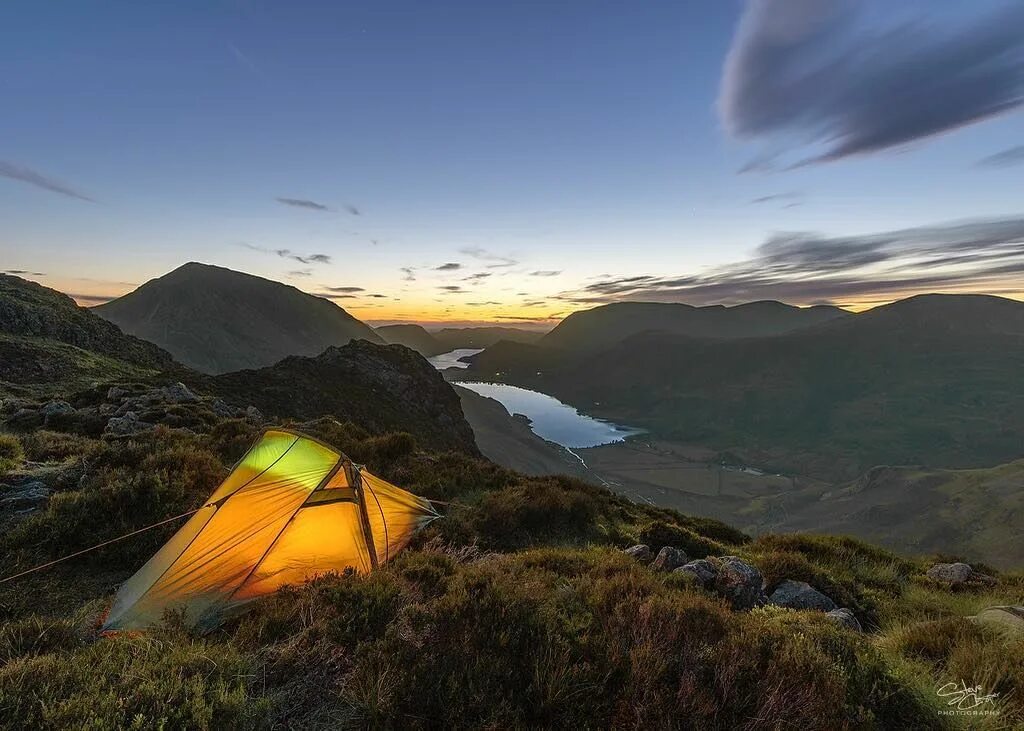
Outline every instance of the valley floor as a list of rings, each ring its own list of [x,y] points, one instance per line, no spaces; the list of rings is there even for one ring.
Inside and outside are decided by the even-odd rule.
[[[532,475],[568,474],[608,488],[636,502],[719,519],[754,535],[772,532],[809,531],[857,536],[906,554],[958,554],[1010,570],[1024,565],[1024,547],[1013,537],[1011,527],[1024,519],[1024,460],[987,469],[949,470],[914,467],[876,467],[852,483],[838,484],[799,475],[780,475],[745,467],[722,466],[714,461],[717,452],[702,446],[640,437],[617,443],[571,451],[536,436],[525,421],[511,416],[499,402],[458,387],[464,411],[483,454],[500,465]],[[930,520],[919,520],[925,510]]]

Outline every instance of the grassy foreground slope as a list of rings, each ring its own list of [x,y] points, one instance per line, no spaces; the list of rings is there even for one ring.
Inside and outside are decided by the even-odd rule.
[[[997,584],[953,592],[925,578],[926,562],[903,558],[850,539],[815,536],[766,536],[754,541],[720,523],[638,504],[570,478],[528,478],[463,452],[423,452],[408,434],[368,434],[357,426],[324,419],[293,425],[332,443],[381,475],[421,495],[447,502],[445,517],[429,526],[399,559],[369,576],[327,576],[259,603],[250,614],[207,636],[194,636],[171,616],[152,633],[99,638],[94,630],[118,583],[141,565],[176,528],[170,525],[0,588],[0,725],[11,728],[339,728],[518,728],[522,727],[743,729],[778,728],[780,723],[811,729],[966,727],[961,720],[941,715],[936,685],[961,678],[1001,695],[992,729],[1024,724],[1024,638],[999,633],[965,619],[983,606],[1024,602],[1024,578],[997,574]],[[37,429],[1,438],[18,444],[0,476],[8,492],[25,477],[42,480],[56,492],[33,512],[4,515],[0,554],[5,575],[193,508],[205,499],[260,430],[250,421],[214,418],[207,399],[174,407],[179,428],[158,427],[127,438],[97,438]],[[656,572],[616,550],[639,541],[684,549],[691,558],[737,554],[760,568],[769,591],[785,578],[807,581],[853,611],[869,631],[861,635],[828,621],[822,613],[774,608],[734,611],[719,597],[677,574]]]

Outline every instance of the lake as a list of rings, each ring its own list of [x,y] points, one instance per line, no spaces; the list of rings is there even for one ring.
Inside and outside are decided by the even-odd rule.
[[[457,385],[498,401],[512,414],[524,414],[531,422],[531,429],[540,437],[570,449],[591,447],[625,440],[629,436],[643,432],[642,430],[621,426],[582,414],[576,409],[549,395],[523,388],[506,384],[475,382],[461,382]]]
[[[436,369],[443,370],[449,368],[467,369],[469,363],[459,362],[460,358],[473,355],[482,352],[482,349],[474,349],[464,348],[454,350],[429,358],[428,360]]]

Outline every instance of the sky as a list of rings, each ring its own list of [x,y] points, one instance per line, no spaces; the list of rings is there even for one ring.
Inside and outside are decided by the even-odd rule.
[[[190,261],[202,261],[274,279],[327,298],[369,322],[549,324],[575,310],[617,300],[676,301],[699,305],[775,299],[799,305],[830,303],[860,309],[921,292],[982,292],[1024,299],[1024,3],[998,0],[676,0],[637,2],[602,0],[273,2],[269,0],[67,3],[8,0],[0,7],[0,268],[69,293],[84,306],[106,301]]]

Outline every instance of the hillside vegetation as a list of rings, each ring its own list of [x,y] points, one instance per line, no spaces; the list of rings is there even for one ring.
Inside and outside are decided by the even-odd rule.
[[[1024,640],[966,619],[984,606],[1024,601],[1024,579],[1000,574],[994,583],[952,590],[925,577],[925,562],[908,560],[852,540],[813,536],[764,537],[754,541],[722,524],[636,504],[571,478],[527,478],[461,452],[422,452],[408,435],[377,434],[328,419],[290,425],[330,442],[391,481],[446,504],[446,516],[421,533],[412,549],[370,576],[334,575],[280,593],[211,635],[196,636],[169,615],[163,626],[143,635],[96,636],[95,627],[115,588],[174,532],[173,524],[0,587],[0,719],[11,728],[94,728],[454,727],[776,728],[780,719],[807,728],[964,728],[957,719],[941,716],[936,686],[961,677],[999,694],[997,729],[1024,722]],[[44,480],[55,493],[31,512],[6,516],[0,553],[10,573],[193,508],[206,498],[261,428],[250,421],[212,418],[206,399],[176,409],[183,428],[159,427],[130,437],[98,439],[45,430],[21,431],[16,437],[26,462],[0,476],[7,491],[25,475]],[[867,630],[863,635],[831,621],[821,612],[774,607],[737,611],[725,599],[680,573],[655,571],[616,549],[638,542],[679,547],[692,558],[736,555],[760,569],[769,592],[786,579],[805,580],[852,610]]]
[[[95,313],[117,325],[124,331],[157,344],[169,351],[180,363],[205,373],[217,373],[268,366],[290,355],[316,356],[329,346],[341,346],[357,338],[376,343],[382,342],[373,330],[327,299],[307,294],[291,286],[224,268],[192,262],[147,283],[130,293],[93,309]]]

